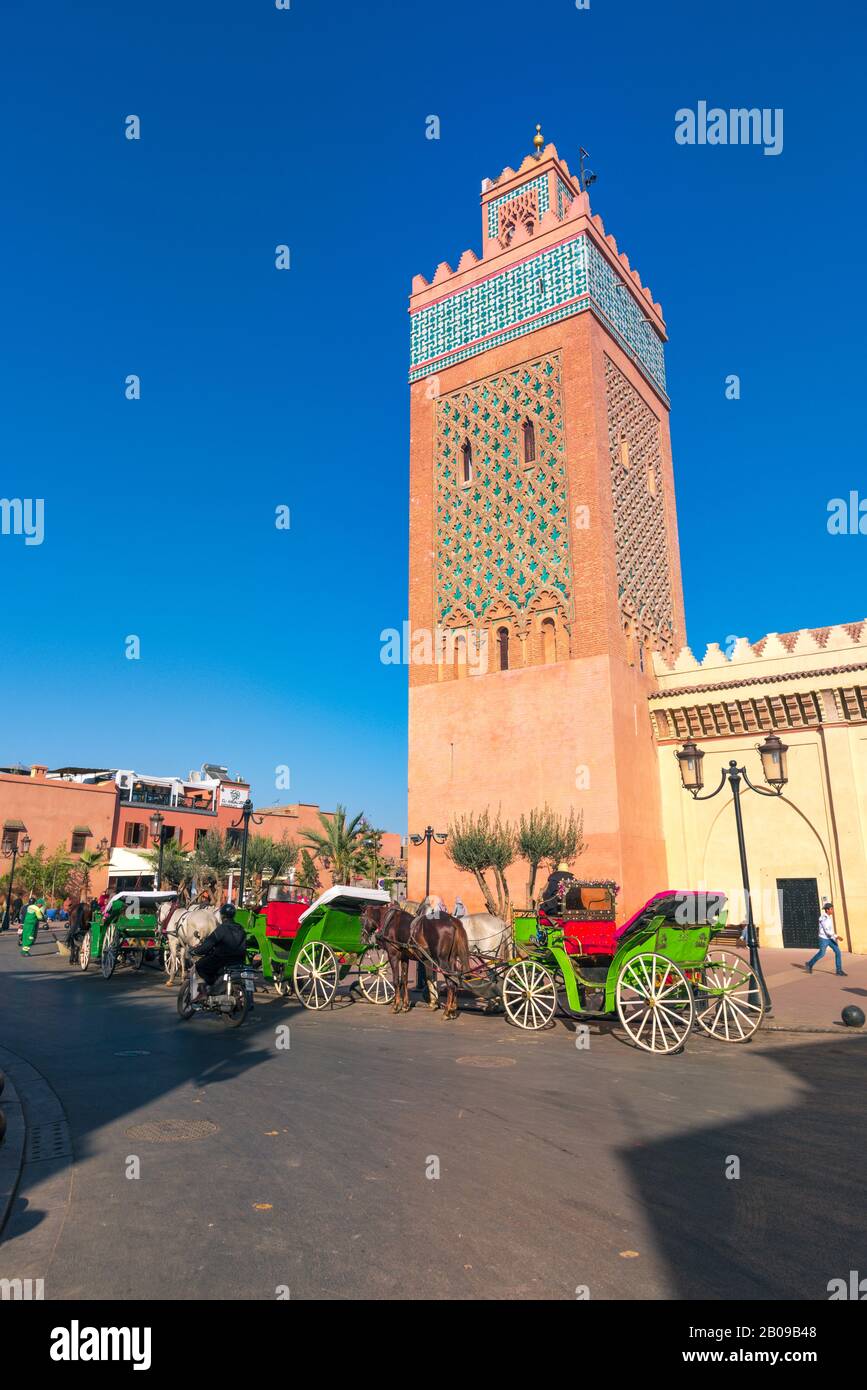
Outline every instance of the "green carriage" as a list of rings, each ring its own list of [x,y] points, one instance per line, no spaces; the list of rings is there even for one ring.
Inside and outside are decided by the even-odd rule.
[[[142,890],[116,893],[106,905],[104,913],[94,909],[89,930],[85,932],[77,947],[77,963],[83,972],[94,962],[98,963],[104,978],[111,978],[119,962],[134,970],[140,969],[148,952],[164,953],[165,935],[158,918],[162,903],[175,901],[175,892]]]
[[[293,993],[305,1008],[317,1011],[332,1005],[339,985],[352,975],[352,983],[369,1003],[383,1005],[393,1001],[394,991],[386,953],[380,946],[368,944],[362,936],[360,916],[366,904],[390,902],[388,892],[360,887],[333,886],[311,903],[290,894],[267,903],[259,913],[240,909],[235,917],[248,932],[249,958],[260,957],[263,982],[285,996]]]
[[[717,893],[665,891],[652,897],[622,928],[600,922],[598,912],[563,920],[530,913],[517,914],[514,920],[515,948],[518,957],[507,965],[500,983],[502,1005],[510,1021],[523,1029],[538,1029],[550,1023],[558,1009],[584,1021],[619,1021],[634,1045],[657,1054],[680,1051],[695,1025],[714,1039],[734,1043],[748,1042],[762,1022],[763,1004],[758,982],[747,961],[736,953],[712,949],[712,944],[726,926],[725,896]]]

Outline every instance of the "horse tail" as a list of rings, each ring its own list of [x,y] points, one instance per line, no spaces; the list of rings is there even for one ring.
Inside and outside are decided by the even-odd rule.
[[[456,962],[459,968],[459,973],[466,973],[469,968],[469,954],[467,933],[460,921],[455,919],[452,948],[450,955],[450,965],[453,969]]]

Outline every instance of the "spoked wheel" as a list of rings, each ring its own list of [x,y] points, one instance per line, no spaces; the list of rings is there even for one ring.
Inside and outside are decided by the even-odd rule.
[[[91,960],[91,935],[89,930],[85,932],[78,948],[78,963],[79,967],[83,972],[87,970]]]
[[[116,928],[110,927],[103,938],[101,957],[101,969],[103,977],[107,979],[111,977],[116,967],[118,954],[118,934]]]
[[[616,1005],[620,1020],[632,1042],[642,1049],[657,1053],[672,1053],[682,1048],[693,1027],[695,1010],[692,990],[681,969],[670,959],[653,951],[636,955],[626,962],[620,972],[616,987]]]
[[[693,985],[696,998],[696,1022],[702,1030],[719,1041],[734,1043],[741,1043],[749,1040],[761,1024],[764,1010],[761,991],[755,974],[743,958],[732,952],[715,952],[707,958]]]
[[[376,1005],[383,1005],[391,1003],[394,997],[394,987],[387,953],[383,948],[375,947],[365,952],[359,961],[359,973],[358,982],[366,1001]]]
[[[528,1030],[536,1030],[546,1027],[551,1021],[557,1007],[557,990],[554,976],[549,970],[533,960],[523,960],[510,965],[503,976],[501,996],[508,1021],[518,1027]]]
[[[232,1007],[229,1011],[221,1010],[220,1016],[228,1026],[237,1027],[243,1023],[249,1010],[249,1001],[246,989],[242,980],[233,977],[228,984],[228,992]]]
[[[164,951],[164,967],[166,975],[167,984],[173,984],[180,971],[180,956],[166,948]]]
[[[136,949],[127,952],[125,957],[126,962],[133,971],[139,970],[142,966],[144,959],[145,951]]]
[[[338,963],[334,952],[325,942],[312,941],[302,947],[294,968],[293,977],[295,991],[303,1006],[313,1011],[327,1007],[332,1001],[336,992],[338,976]]]
[[[192,1017],[195,1011],[191,1002],[191,986],[188,979],[182,985],[177,998],[177,1008],[179,1016],[182,1020],[186,1020]]]

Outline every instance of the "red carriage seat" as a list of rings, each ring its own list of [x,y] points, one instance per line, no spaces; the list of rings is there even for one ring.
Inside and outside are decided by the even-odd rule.
[[[311,905],[304,901],[282,901],[277,900],[266,903],[264,910],[266,921],[266,933],[266,938],[293,939],[297,933],[301,915]]]
[[[617,928],[614,920],[571,920],[566,916],[555,920],[549,919],[540,907],[538,914],[538,921],[541,927],[558,926],[563,928],[565,949],[570,954],[614,956],[616,949]]]

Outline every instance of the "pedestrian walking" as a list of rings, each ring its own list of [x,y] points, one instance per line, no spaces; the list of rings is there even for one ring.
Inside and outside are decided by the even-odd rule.
[[[37,932],[39,924],[45,920],[44,898],[29,901],[25,915],[20,948],[22,954],[28,957]]]
[[[839,941],[843,939],[837,935],[833,917],[833,905],[829,902],[825,902],[819,920],[819,934],[818,951],[806,964],[807,973],[811,974],[814,966],[822,959],[829,948],[833,951],[836,963],[836,975],[845,977],[846,973],[843,969]]]

